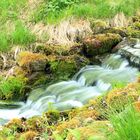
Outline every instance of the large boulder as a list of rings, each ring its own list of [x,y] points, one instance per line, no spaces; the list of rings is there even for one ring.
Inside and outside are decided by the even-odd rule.
[[[121,42],[122,39],[120,35],[116,34],[106,33],[108,34],[100,34],[84,39],[83,44],[83,50],[86,56],[92,57],[93,56],[109,52],[120,42]]]

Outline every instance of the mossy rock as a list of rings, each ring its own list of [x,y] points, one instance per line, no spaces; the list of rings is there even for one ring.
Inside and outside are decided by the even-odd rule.
[[[124,88],[120,89],[115,89],[110,92],[107,96],[106,101],[107,106],[113,110],[120,111],[124,110],[125,108],[126,107],[132,103],[138,100],[139,95],[140,87],[136,82],[135,84],[131,84]]]
[[[73,76],[79,69],[80,71],[80,68],[88,64],[89,63],[88,59],[87,59],[84,57],[78,55],[62,56],[53,56],[51,55],[47,57],[49,62],[49,66],[48,64],[49,68],[47,68],[51,70],[50,71],[55,78],[56,79],[59,81],[60,80],[67,80]]]
[[[135,29],[140,30],[140,21],[138,22],[134,22],[132,25]]]
[[[56,45],[45,45],[47,46],[40,45],[36,46],[36,48],[35,52],[37,53],[41,53],[47,55],[54,55],[65,56],[77,54],[81,54],[82,53],[82,49],[81,45],[75,44],[77,45],[72,46],[68,46]]]
[[[23,123],[21,119],[15,119],[17,118],[13,119],[4,126],[4,127],[12,130],[13,131],[20,133],[24,131],[24,128],[22,124]]]
[[[105,32],[102,33],[111,33],[118,34],[122,37],[127,37],[128,35],[126,28],[122,27],[111,27],[113,28],[109,28],[103,31]]]
[[[107,24],[107,22],[100,20],[91,20],[90,23],[91,28],[94,34],[103,33],[105,29],[106,29],[110,26]]]
[[[137,44],[138,39],[136,38],[126,37],[128,38],[126,38],[122,41],[114,48],[113,48],[112,52],[116,52],[127,45],[128,46],[132,46],[132,47]]]
[[[26,124],[26,129],[30,131],[36,131],[36,132],[42,129],[44,125],[45,122],[43,117],[35,116],[31,118],[30,117],[27,121],[26,119],[25,126]]]
[[[35,87],[41,85],[45,85],[46,84],[48,80],[50,80],[49,74],[48,76],[46,73],[47,72],[35,72],[33,73],[25,76],[29,77],[28,78],[28,80],[27,84],[33,86],[31,87]]]
[[[19,139],[22,140],[31,140],[36,139],[34,138],[38,135],[37,132],[33,131],[28,131],[26,132],[25,132],[21,134]]]
[[[27,52],[25,51],[26,52],[21,52],[18,57],[17,59],[17,63],[18,63],[21,68],[22,66],[22,69],[29,72],[44,71],[46,66],[47,60],[46,56],[42,54],[38,53]]]
[[[133,38],[140,38],[140,30],[139,29],[135,29],[135,28],[131,26],[132,27],[128,27],[127,30],[129,36]]]
[[[122,39],[120,35],[118,34],[114,34],[108,33],[106,34],[100,34],[87,38],[83,41],[83,50],[86,56],[91,57],[101,54],[109,52],[120,42],[121,42]]]
[[[132,19],[133,22],[140,22],[140,16],[133,16]]]

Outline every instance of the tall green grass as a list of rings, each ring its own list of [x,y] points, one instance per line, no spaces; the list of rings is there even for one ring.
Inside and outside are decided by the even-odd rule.
[[[140,8],[140,1],[138,0],[80,0],[71,2],[71,0],[59,0],[61,1],[51,0],[47,1],[47,2],[44,0],[44,1],[33,15],[33,19],[37,22],[42,20],[46,23],[57,23],[63,19],[68,17],[75,16],[81,18],[110,18],[117,14],[118,13],[123,12],[126,16],[130,16],[135,14]]]
[[[1,31],[0,36],[0,52],[5,52],[9,49],[9,45],[8,36],[6,32]]]
[[[35,41],[35,36],[31,33],[30,32],[22,23],[18,21],[18,22],[15,23],[15,29],[11,34],[11,38],[12,44],[27,45]]]
[[[0,0],[0,17],[1,23],[3,21],[14,19],[14,20],[18,18],[18,15],[21,13],[19,12],[22,7],[26,5],[25,4],[27,0]]]
[[[27,0],[0,0],[0,35],[0,52],[4,52],[9,51],[12,46],[15,45],[27,45],[35,41],[35,36],[31,33],[30,32],[20,20],[19,17],[20,19],[22,8],[24,8],[26,5]]]
[[[111,140],[140,140],[140,112],[138,112],[134,109],[135,108],[131,106],[131,107],[126,109],[126,110],[119,114],[117,113],[113,113],[113,115],[111,115],[110,120],[113,126],[114,131],[109,138]]]
[[[26,28],[24,24],[21,22],[17,20],[18,21],[13,22],[14,26],[14,29],[8,32],[6,28],[7,27],[3,27],[0,34],[0,52],[5,52],[10,50],[13,45],[18,45],[25,46],[25,47],[31,43],[35,42],[36,38],[35,39],[35,35],[34,35],[30,32],[28,28]]]

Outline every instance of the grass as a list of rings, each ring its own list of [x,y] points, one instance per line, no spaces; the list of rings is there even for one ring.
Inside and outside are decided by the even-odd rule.
[[[44,1],[39,7],[36,11],[33,16],[34,21],[38,22],[43,20],[46,24],[49,23],[58,23],[63,19],[73,16],[80,18],[100,18],[98,19],[105,18],[110,18],[114,16],[118,13],[122,12],[127,16],[131,16],[135,14],[140,7],[140,1],[138,0],[97,0],[82,0],[74,1],[72,5],[71,3],[68,4],[64,7],[62,3],[62,1],[50,0],[47,2],[44,0]],[[72,1],[70,0],[65,0],[65,2]]]
[[[19,12],[22,7],[26,5],[25,4],[27,0],[19,0],[21,1],[17,0],[0,0],[0,18],[2,22],[4,22],[8,20],[13,20],[17,19],[19,14],[21,13]]]
[[[7,33],[2,31],[0,34],[0,52],[4,52],[8,51],[9,47],[8,35],[6,34]]]
[[[23,23],[17,20],[17,22],[16,20],[13,24],[14,29],[12,31],[12,28],[8,30],[6,26],[5,28],[4,25],[0,35],[0,52],[5,52],[9,51],[12,47],[13,45],[17,45],[26,46],[30,44],[31,43],[35,42],[36,39],[34,35],[28,30],[30,29],[27,29]]]
[[[140,113],[135,110],[134,107],[130,106],[132,107],[126,109],[126,110],[119,114],[117,113],[113,113],[113,115],[111,115],[110,120],[113,126],[114,131],[115,132],[111,134],[110,139],[111,140],[121,140],[123,137],[123,140],[140,140],[140,133],[139,135],[140,129]]]
[[[15,29],[14,32],[12,32],[11,36],[11,40],[13,44],[23,45],[27,45],[35,41],[35,36],[32,34],[30,32],[21,22],[17,21],[15,25]]]
[[[23,97],[22,95],[22,91],[25,85],[26,81],[26,79],[22,77],[14,77],[12,76],[7,79],[8,80],[2,79],[0,82],[0,99],[9,100],[17,100],[22,98]]]
[[[12,47],[12,46],[17,45],[26,46],[35,41],[35,36],[31,33],[30,32],[26,27],[20,20],[20,15],[22,10],[26,5],[27,0],[0,0],[0,28],[1,32],[0,37],[0,52],[5,52],[9,51]]]

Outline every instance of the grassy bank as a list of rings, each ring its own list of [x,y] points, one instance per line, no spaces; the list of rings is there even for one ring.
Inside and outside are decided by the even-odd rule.
[[[140,6],[140,1],[138,0],[96,0],[86,0],[88,1],[80,0],[66,0],[62,1],[52,0],[48,0],[50,1],[46,1],[42,2],[38,8],[33,16],[34,20],[35,21],[37,22],[43,20],[46,24],[49,23],[57,23],[61,21],[61,20],[71,16],[79,18],[97,18],[102,19],[107,18],[111,18],[117,14],[118,13],[122,12],[127,16],[131,16],[133,15],[139,10]]]

